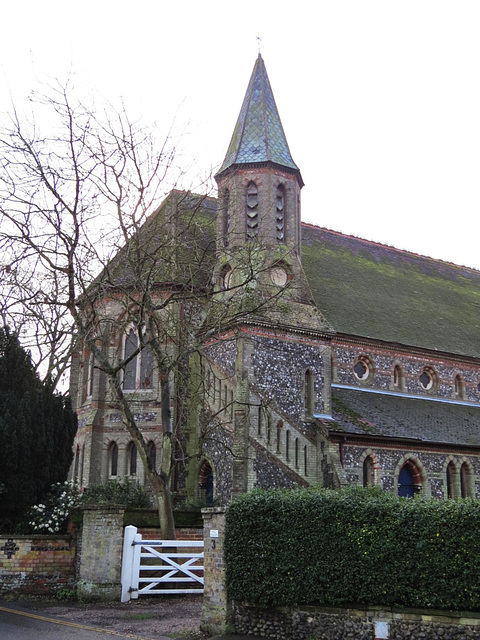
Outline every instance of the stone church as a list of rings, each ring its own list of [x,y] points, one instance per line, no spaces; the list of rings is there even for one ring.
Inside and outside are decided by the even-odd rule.
[[[165,211],[182,205],[193,211],[212,258],[210,276],[201,286],[213,289],[227,306],[233,296],[257,300],[251,311],[239,315],[236,324],[206,334],[200,353],[201,399],[183,413],[178,409],[188,386],[174,381],[170,407],[184,451],[200,447],[174,475],[172,490],[188,504],[226,504],[234,494],[256,488],[320,485],[334,488],[349,485],[376,486],[403,496],[421,495],[433,498],[477,497],[480,485],[480,272],[301,222],[300,195],[303,184],[301,173],[290,153],[263,60],[258,55],[225,159],[217,175],[218,200],[174,191],[146,223],[145,237]],[[104,375],[86,349],[74,355],[71,389],[80,421],[71,475],[84,487],[129,475],[144,483],[145,476],[133,442],[122,424],[122,415],[109,394]],[[126,365],[121,382],[157,465],[162,441],[161,401],[158,376],[150,356],[143,352]],[[126,354],[136,336],[124,327],[116,336],[116,348]]]

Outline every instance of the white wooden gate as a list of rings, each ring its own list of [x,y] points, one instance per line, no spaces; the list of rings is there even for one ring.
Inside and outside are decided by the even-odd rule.
[[[154,540],[143,540],[136,527],[130,525],[125,527],[121,579],[122,586],[121,601],[126,602],[143,594],[172,594],[203,593],[204,580],[203,575],[204,541]]]

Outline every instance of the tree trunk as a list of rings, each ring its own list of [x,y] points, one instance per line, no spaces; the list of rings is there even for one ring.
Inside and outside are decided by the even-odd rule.
[[[147,477],[153,487],[159,515],[159,522],[162,534],[165,539],[176,540],[174,518],[170,487],[170,479],[172,467],[172,432],[164,432],[162,446],[162,459],[160,472],[156,472],[149,455],[146,441],[137,425],[129,403],[125,397],[117,376],[109,376],[110,382],[115,392],[116,398],[120,403],[125,419],[125,424],[136,446],[143,463]]]

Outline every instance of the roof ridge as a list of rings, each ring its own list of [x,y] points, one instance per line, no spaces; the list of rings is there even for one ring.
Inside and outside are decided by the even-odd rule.
[[[387,249],[400,253],[428,260],[437,263],[441,263],[448,266],[471,271],[476,273],[480,273],[480,269],[460,264],[440,258],[436,258],[406,249],[402,249],[398,247],[378,241],[372,240],[353,234],[339,231],[311,223],[302,221],[301,223],[302,227],[309,227],[313,229],[318,229],[329,233],[346,238],[352,238],[368,244]]]

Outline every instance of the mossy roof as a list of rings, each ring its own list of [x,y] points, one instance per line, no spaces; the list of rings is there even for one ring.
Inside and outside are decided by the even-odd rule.
[[[480,357],[480,272],[475,270],[422,256],[318,227],[303,224],[303,238],[302,261],[316,304],[337,332],[422,348],[476,357]]]
[[[328,423],[332,430],[352,434],[417,440],[421,442],[440,443],[471,446],[480,446],[480,406],[469,406],[451,403],[435,402],[428,398],[416,398],[382,394],[366,393],[362,390],[336,389],[332,393],[334,423]]]
[[[302,263],[317,307],[336,332],[391,343],[480,358],[480,271],[433,259],[311,225],[303,224]],[[153,261],[158,271],[154,281],[168,280],[194,286],[206,286],[210,279],[215,258],[215,226],[216,200],[174,190],[156,213],[152,214],[139,232],[148,267]],[[159,250],[169,244],[165,214],[170,204],[182,213],[174,218],[186,220],[186,226],[172,235],[182,241],[175,253],[175,267],[171,272],[168,264],[158,263]],[[119,285],[127,286],[133,276],[124,255],[128,248],[124,247],[110,265],[112,280]]]
[[[107,281],[113,287],[128,288],[143,287],[148,281],[152,286],[169,284],[200,288],[209,286],[215,261],[215,225],[216,203],[215,199],[185,192],[173,190],[156,211],[152,213],[141,227],[119,251],[95,281],[104,285]]]

